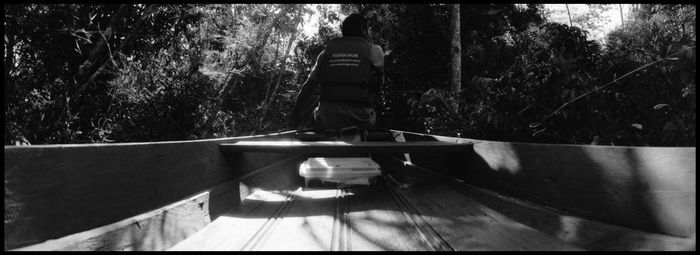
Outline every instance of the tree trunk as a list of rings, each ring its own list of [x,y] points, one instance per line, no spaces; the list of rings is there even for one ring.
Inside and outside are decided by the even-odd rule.
[[[294,31],[291,36],[286,49],[285,54],[282,60],[282,64],[278,72],[276,82],[271,94],[264,103],[264,104],[259,124],[260,128],[265,118],[270,105],[272,104],[272,101],[277,92],[279,88],[280,83],[286,67],[287,61],[289,57],[290,52],[292,49],[293,43],[296,39],[298,35],[298,31]],[[297,28],[301,22],[302,19],[298,19],[294,27]]]
[[[121,21],[122,16],[127,12],[130,6],[127,4],[122,4],[116,12],[111,18],[109,27],[105,31],[100,39],[95,46],[91,49],[88,57],[83,63],[80,67],[78,72],[77,77],[80,83],[84,83],[93,72],[98,72],[95,67],[103,63],[99,60],[104,60],[104,53],[107,46],[108,48],[108,40],[112,38],[114,27],[116,27],[118,21]]]
[[[9,84],[11,70],[14,66],[13,51],[15,43],[14,33],[10,33],[9,37],[6,30],[5,36],[6,40],[5,47],[5,59],[4,63],[5,69],[4,75],[5,79],[4,88],[4,98],[5,102],[4,107],[7,119],[7,115],[9,106],[9,94],[12,92],[14,95],[14,89],[10,91],[10,82]],[[4,131],[5,139],[5,145],[11,145],[13,140],[16,138],[10,133],[12,132],[9,126],[8,127],[9,123],[6,119],[5,124],[5,133]]]
[[[223,87],[218,94],[217,98],[215,99],[214,104],[211,108],[211,110],[207,111],[205,124],[201,126],[197,133],[198,139],[208,138],[209,132],[212,128],[213,122],[219,112],[225,96],[229,94],[230,90],[237,85],[238,79],[232,77],[232,78],[227,80]]]
[[[9,105],[9,100],[8,96],[10,91],[9,90],[9,85],[10,87],[9,80],[11,71],[14,66],[13,51],[15,44],[15,39],[14,34],[9,34],[5,33],[6,42],[5,45],[5,59],[4,64],[5,68],[4,72],[5,82],[4,88],[5,94],[5,111],[7,114],[7,109]]]
[[[132,41],[135,35],[138,36],[138,31],[148,15],[155,9],[155,5],[151,5],[146,11],[140,18],[138,22],[132,28],[126,39],[122,41],[118,48],[111,53],[114,55],[121,51],[126,46]],[[72,97],[76,97],[86,89],[88,85],[94,81],[104,70],[107,70],[109,63],[112,63],[112,61],[102,61],[101,66],[94,71],[90,77],[85,80],[77,91],[73,93]],[[111,37],[111,25],[109,29],[109,37],[105,36],[107,40]],[[101,50],[105,48],[100,46]],[[110,55],[108,59],[112,59]],[[79,78],[81,74],[79,72]],[[89,58],[86,62],[88,63]],[[96,64],[95,62],[91,64]],[[82,74],[83,75],[87,74]]]
[[[569,9],[568,4],[566,4],[566,7],[569,20],[571,28],[573,26],[572,23],[572,19],[570,14],[570,10]]]
[[[264,97],[261,103],[260,108],[264,108],[265,105],[268,100],[269,93],[272,85],[273,79],[269,79],[268,82],[266,82],[265,86],[266,90],[264,96]],[[271,69],[275,69],[276,63],[278,62],[279,52],[279,47],[282,41],[280,37],[276,46],[275,52],[275,56],[270,68]]]
[[[459,94],[461,91],[461,49],[460,26],[460,4],[453,4],[451,14],[451,52],[451,88],[455,95],[453,106],[456,113],[458,110]]]
[[[122,4],[110,20],[110,24],[103,34],[103,35],[97,43],[96,46],[91,49],[87,59],[81,65],[76,76],[76,85],[81,84],[73,93],[65,93],[64,97],[56,100],[56,106],[49,117],[46,120],[46,124],[42,124],[42,129],[52,125],[53,125],[61,120],[66,113],[68,107],[68,103],[71,97],[75,98],[86,89],[89,84],[105,69],[108,62],[106,57],[104,56],[105,48],[108,47],[108,40],[112,37],[114,28],[126,13],[131,6],[127,4]]]
[[[623,11],[622,6],[623,5],[619,4],[620,14],[621,22],[621,26],[624,26]]]
[[[286,15],[290,8],[290,5],[283,5],[281,10],[268,22],[264,25],[265,27],[259,31],[257,38],[257,44],[249,51],[248,51],[242,66],[253,65],[253,74],[257,73],[260,67],[260,65],[254,61],[259,59],[261,52],[264,48],[274,25],[282,16]],[[230,77],[226,79],[224,85],[216,99],[214,99],[214,104],[211,108],[212,110],[208,111],[205,115],[206,120],[204,125],[198,130],[198,138],[201,139],[207,138],[212,127],[214,119],[218,113],[224,100],[224,97],[228,95],[230,90],[238,83],[239,75],[234,74],[232,69]]]
[[[260,68],[258,64],[253,62],[260,59],[263,53],[261,53],[265,46],[274,26],[281,17],[287,14],[290,9],[290,5],[283,5],[281,10],[270,20],[258,34],[256,38],[258,43],[254,46],[250,53],[247,57],[244,65],[255,64],[254,69]]]

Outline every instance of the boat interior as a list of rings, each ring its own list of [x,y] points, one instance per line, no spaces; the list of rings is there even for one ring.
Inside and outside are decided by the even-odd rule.
[[[345,155],[369,157],[381,166],[381,175],[373,178],[369,186],[317,181],[307,184],[299,172],[299,165],[309,157],[339,154],[317,144],[327,138],[290,132],[269,135],[188,141],[94,145],[44,145],[5,148],[5,250],[50,250],[245,251],[508,251],[597,250],[610,251],[641,250],[695,250],[695,148],[631,147],[511,143],[429,135],[393,130],[369,134],[368,142],[374,142],[371,153],[353,152]],[[306,142],[303,147],[283,146],[276,150],[270,146],[255,151],[235,144],[242,141]]]

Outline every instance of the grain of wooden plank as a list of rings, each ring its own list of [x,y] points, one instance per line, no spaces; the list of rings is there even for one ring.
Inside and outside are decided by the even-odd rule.
[[[416,188],[400,189],[400,192],[404,192],[408,199],[425,218],[455,250],[503,250],[507,251],[530,250],[548,251],[553,250],[581,250],[581,249],[519,223],[464,196],[442,184],[437,184],[432,187],[422,186],[420,189]]]
[[[290,209],[282,219],[268,231],[266,235],[254,250],[259,251],[326,251],[331,250],[334,216],[336,205],[337,190],[333,189],[325,189],[323,190],[314,190],[304,191],[298,190],[294,193],[296,197],[294,203]]]
[[[345,194],[335,189],[298,191],[293,192],[295,197],[294,202],[288,211],[278,217],[274,224],[268,224],[280,205],[281,198],[273,199],[268,191],[257,191],[242,202],[242,208],[230,212],[216,220],[199,232],[170,249],[175,251],[192,250],[201,251],[208,250],[227,251],[250,250],[273,251],[306,251],[339,250],[365,251],[380,250],[384,251],[399,250],[407,251],[418,250],[432,250],[431,247],[415,228],[384,187],[374,187],[359,189],[349,189]],[[346,196],[348,205],[344,218],[340,221],[343,213],[336,214],[340,201],[337,191]]]
[[[601,251],[671,251],[694,250],[695,241],[691,238],[684,238],[645,232],[577,217],[560,212],[544,206],[502,195],[492,191],[461,183],[454,183],[453,186],[462,193],[479,202],[521,223],[536,229],[544,233],[588,250]]]
[[[233,182],[227,182],[202,192],[194,196],[156,210],[139,215],[108,225],[56,239],[16,249],[20,251],[68,251],[119,250],[162,250],[175,244],[185,239],[209,223],[212,211],[209,203],[217,197],[222,197],[229,199],[236,197],[238,193],[232,190],[235,186]]]
[[[696,231],[696,147],[639,147],[514,143],[428,135],[406,132],[402,132],[407,141],[436,141],[454,143],[473,143],[473,153],[441,155],[411,154],[413,163],[463,180],[473,185],[502,192],[508,195],[558,208],[582,217],[645,231],[682,237],[693,237]]]
[[[525,207],[513,209],[485,204],[439,183],[399,189],[409,207],[391,191],[381,186],[349,190],[343,224],[338,225],[337,200],[310,195],[304,191],[288,197],[301,183],[294,164],[299,158],[284,154],[264,153],[221,153],[227,146],[221,146],[239,139],[218,139],[201,141],[131,144],[5,147],[5,250],[85,231],[131,217],[188,197],[214,185],[244,177],[239,184],[253,191],[261,187],[295,202],[282,202],[272,198],[250,199],[241,204],[247,214],[232,210],[174,248],[188,250],[327,250],[326,242],[332,250],[432,250],[440,237],[456,250],[548,250],[617,247],[623,250],[631,242],[649,242],[636,249],[676,249],[675,243],[629,233],[624,228],[603,226],[574,217],[567,217],[560,223],[577,230],[577,236],[537,226],[537,217],[556,217],[557,213],[533,214],[532,218],[517,218],[513,211],[532,211]],[[366,147],[346,145],[311,146],[262,148],[264,152],[321,153],[393,153],[410,152],[413,163],[501,192],[614,224],[691,238],[693,251],[695,238],[695,148],[646,148],[523,144],[428,136],[432,141],[420,141],[412,148],[418,136],[406,135],[408,143]],[[203,216],[189,213],[201,206],[199,200],[193,200],[182,210],[171,210],[176,215],[156,214],[96,235],[99,239],[83,236],[84,242],[61,245],[69,250],[163,250],[201,226],[202,222],[184,223],[174,219]],[[436,160],[426,155],[441,156],[447,160]],[[296,242],[288,236],[296,236],[305,242]],[[285,136],[271,136],[265,139],[278,140]],[[235,204],[238,199],[221,202]],[[431,235],[431,227],[439,236]]]
[[[285,194],[264,191],[260,190],[252,194],[237,207],[221,216],[199,231],[185,240],[175,245],[167,250],[176,251],[216,251],[241,250],[246,246],[260,229],[271,219],[289,197]]]
[[[199,192],[290,156],[276,154],[242,155],[238,157],[225,156],[220,153],[218,145],[223,142],[249,138],[235,138],[192,141],[116,144],[9,146],[5,146],[5,208],[6,216],[4,232],[5,249],[18,248],[100,227],[174,203]],[[230,201],[229,208],[238,201]]]
[[[369,188],[357,189],[349,189],[353,196],[350,196],[350,211],[347,216],[347,223],[350,229],[351,241],[351,245],[350,249],[353,251],[432,251],[431,246],[415,228],[403,212],[403,208],[393,199],[386,188],[382,186],[374,186]]]

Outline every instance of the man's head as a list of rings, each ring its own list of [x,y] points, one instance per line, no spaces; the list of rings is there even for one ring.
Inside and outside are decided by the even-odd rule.
[[[350,36],[367,37],[367,23],[364,17],[363,18],[360,14],[354,13],[345,18],[341,25],[342,36]]]

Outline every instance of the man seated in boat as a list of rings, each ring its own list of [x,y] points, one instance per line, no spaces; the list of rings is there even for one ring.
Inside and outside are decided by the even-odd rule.
[[[377,104],[379,99],[379,89],[383,86],[384,66],[384,54],[382,48],[368,41],[368,26],[366,20],[360,14],[352,14],[342,21],[341,29],[343,37],[330,40],[324,50],[320,53],[312,70],[297,97],[290,122],[290,127],[300,131],[313,115],[314,131],[337,135],[349,129],[358,131],[358,134],[374,127],[376,120],[376,114],[374,108]]]

